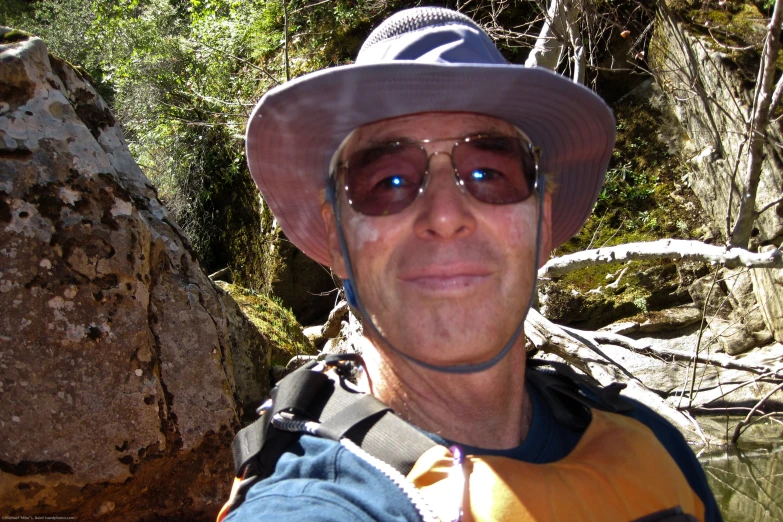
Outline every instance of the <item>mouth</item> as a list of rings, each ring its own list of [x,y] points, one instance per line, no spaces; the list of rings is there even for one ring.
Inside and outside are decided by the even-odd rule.
[[[492,272],[485,267],[473,266],[429,266],[425,268],[404,274],[399,278],[404,285],[421,292],[432,293],[444,293],[453,294],[473,290],[490,280]]]

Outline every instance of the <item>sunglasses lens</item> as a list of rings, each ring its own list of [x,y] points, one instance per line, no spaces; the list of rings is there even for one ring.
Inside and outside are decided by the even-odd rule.
[[[507,137],[483,137],[464,142],[455,147],[453,154],[453,161],[466,190],[479,201],[492,204],[508,204],[522,201],[531,195],[535,181],[535,159],[526,144],[519,139]]]
[[[397,213],[411,204],[418,195],[426,169],[427,159],[425,151],[419,145],[395,143],[358,151],[350,157],[345,175],[345,182],[350,203],[355,210],[366,215],[376,216]]]
[[[393,214],[403,210],[416,200],[422,188],[428,162],[428,154],[418,143],[404,143],[396,142],[358,151],[350,157],[345,172],[345,184],[350,205],[360,213],[373,216]],[[532,194],[536,176],[536,161],[528,144],[517,138],[484,136],[476,138],[467,138],[454,144],[451,156],[464,188],[477,200],[491,204],[506,204],[520,202]]]

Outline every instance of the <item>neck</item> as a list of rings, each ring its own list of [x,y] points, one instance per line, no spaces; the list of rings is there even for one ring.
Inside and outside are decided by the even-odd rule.
[[[407,421],[427,431],[454,442],[490,449],[505,449],[517,446],[525,439],[530,424],[532,408],[524,388],[525,358],[524,340],[522,337],[500,362],[488,369],[477,373],[461,374],[444,373],[426,369],[393,353],[379,349],[366,338],[362,354],[367,368],[369,391]]]

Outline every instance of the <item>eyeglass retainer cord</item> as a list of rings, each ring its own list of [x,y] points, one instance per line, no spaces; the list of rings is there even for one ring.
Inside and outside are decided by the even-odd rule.
[[[514,333],[502,349],[493,357],[483,362],[470,364],[444,365],[431,364],[405,353],[397,348],[379,331],[365,307],[359,295],[343,229],[336,189],[336,176],[330,176],[327,183],[326,194],[327,200],[332,206],[335,217],[340,247],[345,262],[348,278],[344,280],[344,287],[348,303],[358,310],[375,335],[383,342],[396,354],[424,368],[444,373],[461,374],[479,373],[494,366],[508,354],[524,329],[525,320],[529,311],[533,307],[537,291],[537,282],[538,266],[541,250],[541,237],[544,205],[545,183],[545,176],[540,170],[536,161],[536,184],[535,189],[539,199],[536,232],[536,252],[533,270],[533,286],[528,305]]]

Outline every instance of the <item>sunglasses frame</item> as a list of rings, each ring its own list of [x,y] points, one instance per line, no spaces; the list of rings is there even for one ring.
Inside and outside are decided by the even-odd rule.
[[[377,214],[365,213],[355,207],[352,200],[348,184],[344,179],[343,188],[349,206],[358,213],[369,216],[380,216],[393,215],[404,211],[416,202],[428,188],[430,176],[429,167],[432,157],[445,154],[449,156],[456,185],[463,194],[467,193],[475,200],[481,203],[499,205],[520,203],[526,200],[536,192],[540,177],[539,168],[541,149],[533,145],[530,140],[521,130],[517,130],[519,136],[509,136],[497,134],[481,134],[459,137],[413,140],[400,140],[377,144],[356,151],[352,155],[377,148],[407,145],[417,145],[426,158],[425,168],[415,197],[405,206],[394,212],[386,212]],[[486,202],[479,199],[467,189],[454,161],[454,153],[457,147],[473,141],[487,138],[502,138],[520,141],[523,150],[527,150],[532,156],[534,171],[534,178],[528,194],[519,200],[499,203]],[[424,144],[452,141],[451,152],[437,151],[428,154]],[[331,177],[331,183],[337,183],[337,178],[340,173],[348,170],[350,159],[336,164]]]

